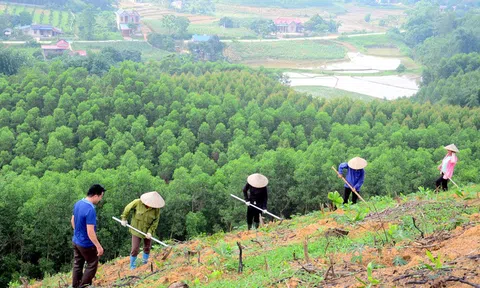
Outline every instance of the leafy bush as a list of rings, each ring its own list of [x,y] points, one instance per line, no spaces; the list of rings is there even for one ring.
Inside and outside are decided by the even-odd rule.
[[[195,213],[193,212],[189,212],[186,217],[186,221],[185,223],[187,235],[190,238],[196,237],[206,230],[207,221],[204,215],[200,212]]]
[[[153,46],[160,49],[168,51],[175,51],[175,45],[173,37],[168,35],[164,35],[156,33],[152,33],[148,35],[148,42]]]
[[[328,195],[328,199],[332,201],[334,205],[338,208],[343,204],[343,199],[341,195],[336,191],[332,192],[329,192]]]
[[[396,70],[398,73],[402,73],[406,71],[406,68],[404,64],[400,64],[396,69]]]

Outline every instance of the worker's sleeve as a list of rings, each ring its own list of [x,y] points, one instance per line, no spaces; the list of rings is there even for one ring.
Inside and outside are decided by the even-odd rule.
[[[455,153],[454,152],[450,160],[450,163],[455,164],[457,163],[458,159]]]
[[[365,172],[365,170],[363,169],[361,169],[361,173],[359,178],[357,182],[354,187],[356,191],[359,191],[364,182]]]
[[[128,217],[131,211],[131,210],[136,208],[140,200],[141,199],[136,199],[131,202],[125,207],[123,212],[121,216],[122,221],[123,220],[127,220]]]
[[[343,162],[345,163],[341,163],[338,167],[338,172],[339,174],[343,174],[343,169],[349,168],[348,167],[348,166],[347,162]]]

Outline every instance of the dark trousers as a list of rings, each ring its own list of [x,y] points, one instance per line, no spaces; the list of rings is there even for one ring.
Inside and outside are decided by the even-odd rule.
[[[449,179],[445,179],[443,178],[444,174],[445,173],[441,173],[441,175],[436,181],[436,189],[437,191],[440,185],[442,186],[443,191],[447,191],[448,189],[448,184],[447,186],[448,180]]]
[[[97,270],[99,258],[97,255],[97,250],[95,246],[87,248],[82,247],[77,245],[73,243],[74,256],[74,260],[72,276],[72,284],[73,288],[90,286],[92,284],[92,280],[95,276]],[[85,271],[83,271],[85,263],[87,263]]]
[[[139,254],[139,249],[142,238],[132,235],[132,249],[130,255],[135,257],[136,256]],[[144,238],[143,240],[144,244],[143,249],[144,254],[148,254],[150,253],[151,245],[151,239]]]
[[[352,190],[351,189],[346,187],[344,191],[344,196],[343,198],[344,202],[342,203],[347,204],[348,202],[349,197],[352,192]],[[353,193],[352,198],[353,205],[354,204],[356,204],[358,199],[358,197],[356,193]]]
[[[250,230],[252,226],[252,223],[255,222],[255,228],[259,228],[260,218],[261,211],[251,206],[248,206],[247,211],[247,221],[248,229]],[[262,203],[258,204],[253,203],[253,204],[258,207],[260,207],[263,205]]]

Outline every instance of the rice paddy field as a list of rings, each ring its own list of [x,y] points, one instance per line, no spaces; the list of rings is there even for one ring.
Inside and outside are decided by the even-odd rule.
[[[229,44],[228,49],[241,61],[264,59],[270,58],[275,59],[300,60],[328,60],[343,59],[345,56],[347,51],[344,47],[328,41],[322,41],[303,40],[299,41],[283,41],[249,42],[233,42]]]
[[[49,24],[61,29],[63,32],[68,33],[72,32],[75,16],[71,12],[67,11],[40,8],[14,4],[0,4],[0,14],[7,13],[11,15],[18,15],[22,12],[26,12],[33,15],[33,24]]]

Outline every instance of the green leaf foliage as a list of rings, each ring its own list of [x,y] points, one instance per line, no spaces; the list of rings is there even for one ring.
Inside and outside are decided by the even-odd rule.
[[[146,64],[127,61],[98,73],[81,66],[69,66],[59,61],[38,64],[11,76],[0,76],[0,229],[0,287],[12,281],[12,275],[37,278],[70,265],[72,231],[69,221],[74,203],[83,197],[92,183],[101,183],[108,190],[97,209],[99,238],[105,249],[104,261],[128,254],[130,246],[128,232],[110,218],[120,215],[125,205],[146,191],[158,191],[166,202],[156,234],[160,239],[185,239],[199,235],[231,230],[245,224],[246,205],[230,197],[231,193],[240,196],[248,175],[259,171],[270,179],[268,211],[284,217],[318,210],[320,204],[329,201],[328,192],[344,187],[331,168],[359,154],[369,161],[361,196],[406,194],[420,187],[432,187],[438,172],[436,168],[445,153],[442,146],[448,143],[459,143],[460,152],[455,174],[456,183],[478,182],[480,162],[480,109],[455,106],[413,103],[405,99],[394,102],[374,101],[366,103],[349,99],[324,100],[295,92],[279,83],[279,74],[218,62],[193,63],[188,58],[170,57],[163,61]],[[364,211],[359,211],[357,219],[363,218]],[[227,247],[223,253],[229,254],[231,249]],[[106,51],[112,58],[117,54]]]
[[[453,8],[458,3],[452,2],[438,10],[438,4],[431,1],[424,0],[419,2],[408,12],[408,18],[404,26],[406,30],[403,34],[403,41],[413,48],[412,55],[415,59],[425,65],[422,77],[421,89],[413,99],[421,102],[442,103],[472,107],[480,105],[480,96],[478,82],[480,71],[479,67],[480,37],[480,11],[477,3],[462,5],[459,10]]]
[[[343,203],[343,199],[341,195],[336,191],[332,192],[329,192],[328,195],[328,199],[332,201],[335,206],[338,207],[342,205]]]

